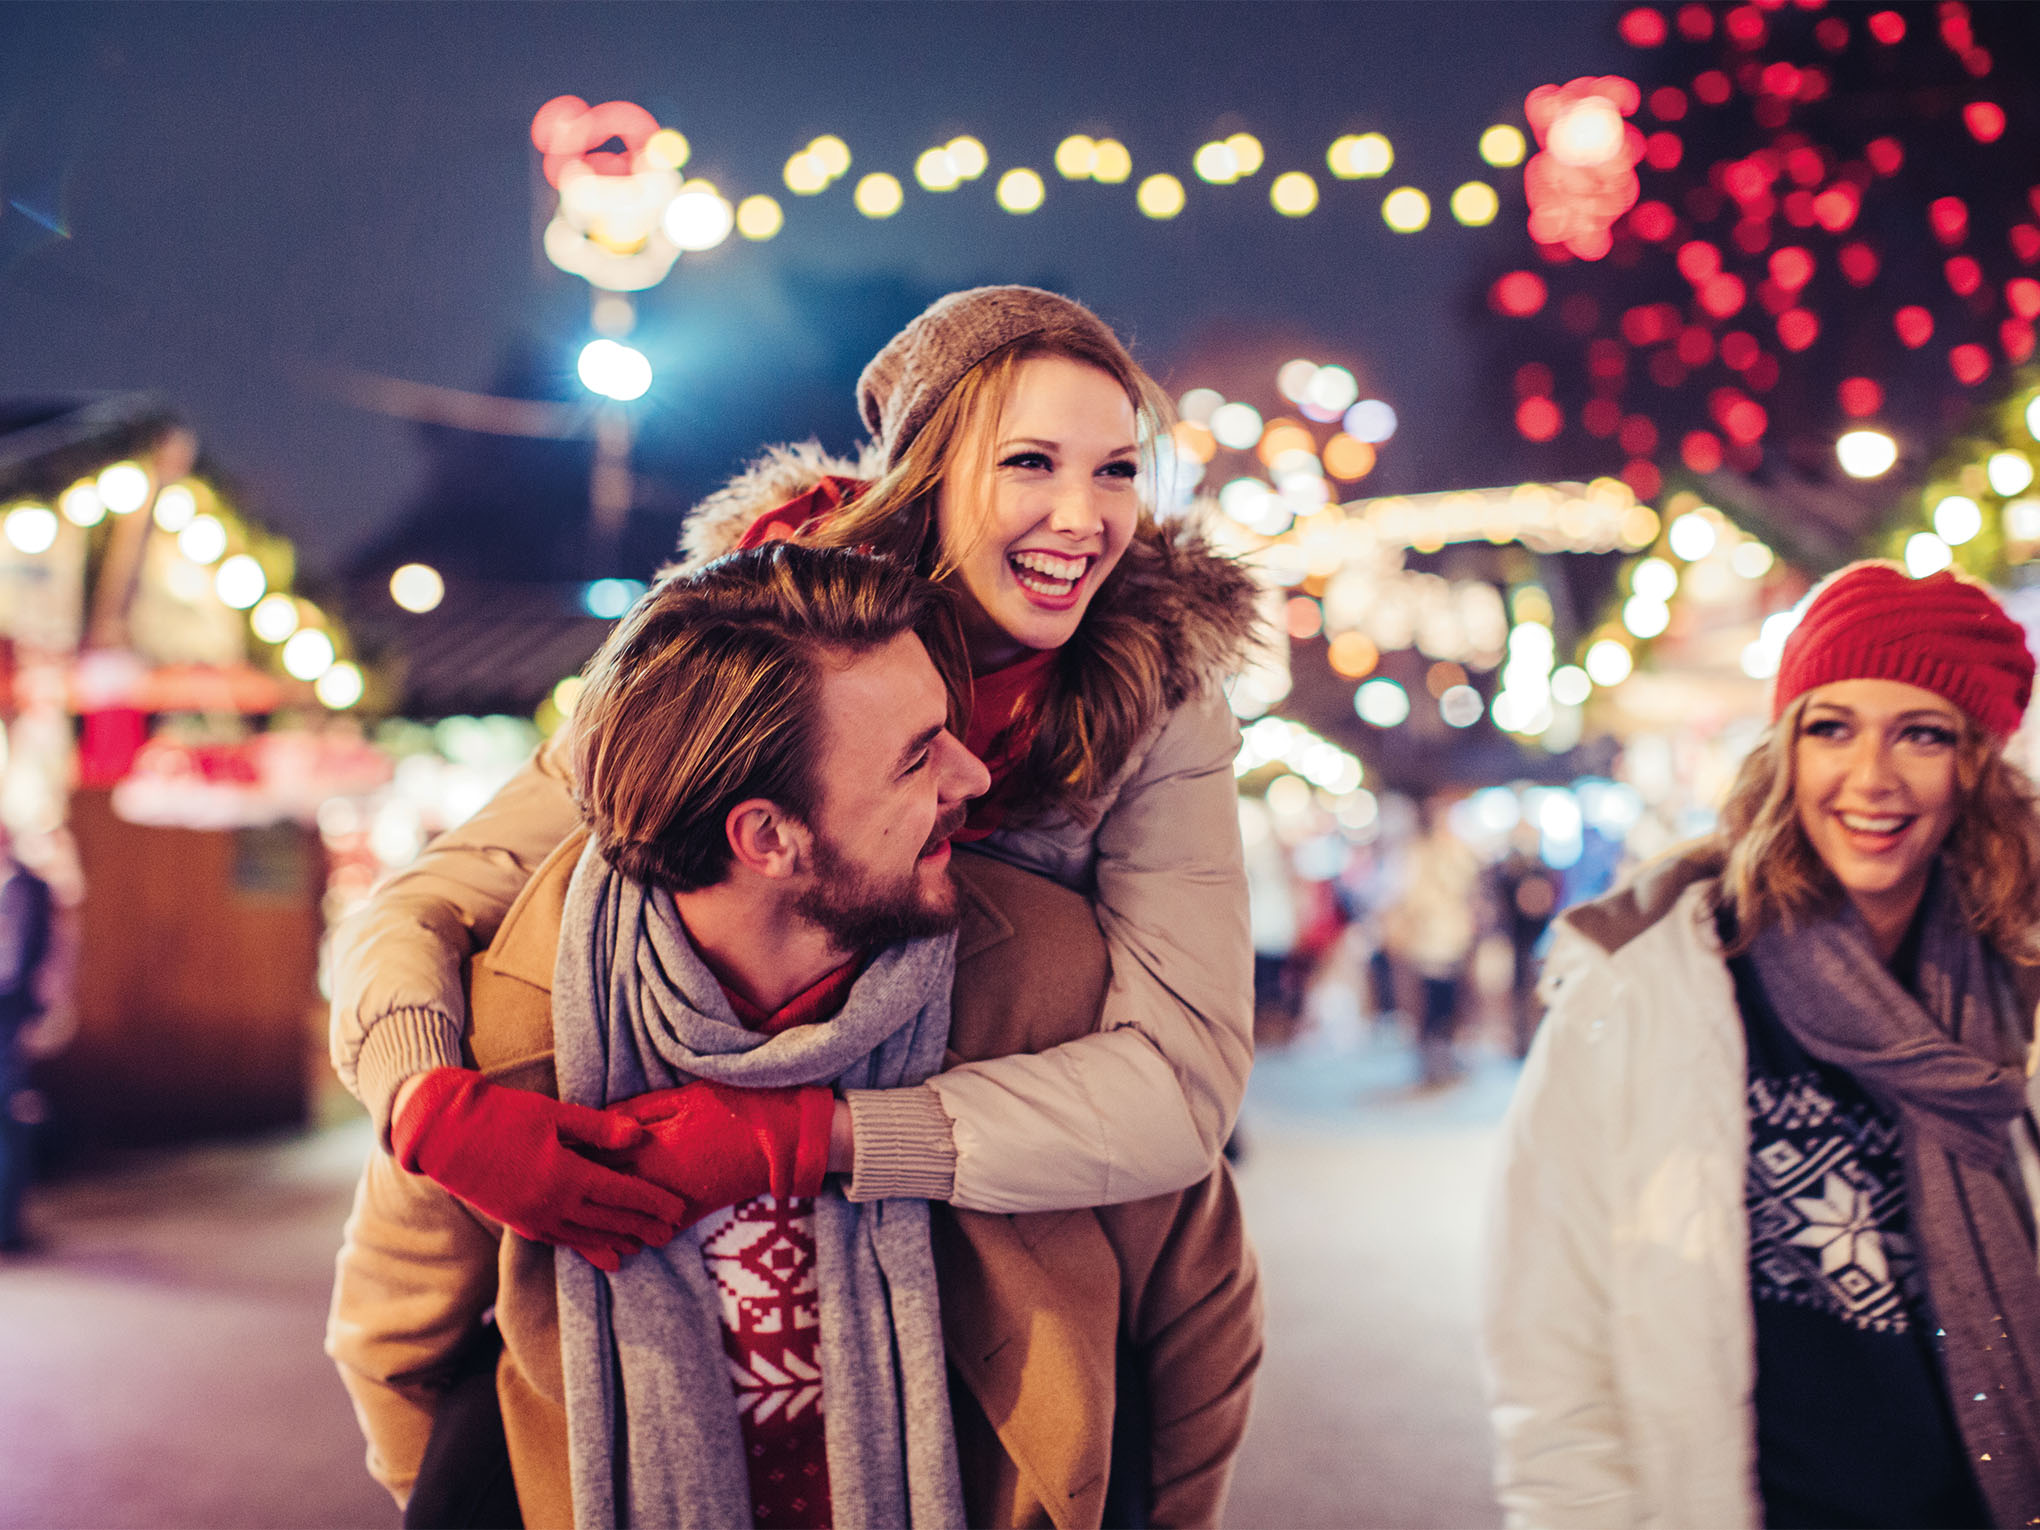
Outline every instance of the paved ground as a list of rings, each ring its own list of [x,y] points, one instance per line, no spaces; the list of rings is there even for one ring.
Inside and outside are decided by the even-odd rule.
[[[287,1141],[193,1150],[44,1191],[35,1204],[46,1252],[0,1263],[0,1526],[10,1530],[310,1530],[394,1525],[393,1507],[362,1471],[360,1441],[343,1393],[319,1348],[336,1238],[367,1135],[358,1123]],[[1397,1049],[1364,1045],[1343,1052],[1293,1051],[1264,1057],[1251,1097],[1243,1191],[1269,1284],[1268,1359],[1229,1517],[1235,1527],[1477,1527],[1497,1522],[1486,1487],[1489,1449],[1472,1348],[1472,1255],[1479,1189],[1510,1071],[1497,1063],[1443,1096],[1406,1092],[1407,1058]]]

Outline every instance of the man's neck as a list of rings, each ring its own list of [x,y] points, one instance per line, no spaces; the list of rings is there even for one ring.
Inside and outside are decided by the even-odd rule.
[[[837,948],[825,933],[791,911],[785,899],[753,893],[738,883],[726,882],[674,896],[690,943],[719,981],[767,1013],[775,1013],[855,955]]]

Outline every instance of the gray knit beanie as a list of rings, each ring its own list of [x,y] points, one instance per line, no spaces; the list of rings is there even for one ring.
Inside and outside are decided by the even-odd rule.
[[[1010,343],[1050,329],[1079,330],[1123,361],[1130,373],[1138,368],[1111,329],[1080,303],[1040,289],[1009,284],[955,292],[936,301],[882,348],[863,371],[858,384],[859,408],[869,430],[883,448],[887,468],[894,467],[949,393],[971,369]]]

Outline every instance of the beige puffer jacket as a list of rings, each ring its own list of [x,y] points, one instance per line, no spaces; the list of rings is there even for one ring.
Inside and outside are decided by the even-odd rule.
[[[1108,945],[1113,977],[1098,1032],[1035,1055],[1007,1057],[950,1070],[918,1088],[851,1096],[858,1148],[852,1198],[914,1194],[985,1212],[1025,1212],[1105,1205],[1178,1191],[1208,1175],[1238,1111],[1252,1059],[1252,957],[1232,766],[1239,730],[1218,686],[1252,625],[1251,590],[1241,573],[1186,532],[1175,539],[1167,568],[1126,583],[1120,597],[1168,629],[1182,702],[1166,715],[1103,796],[1092,828],[1061,820],[1003,830],[974,848],[1050,877],[1091,897]],[[566,751],[557,737],[473,818],[438,839],[334,934],[331,1051],[339,1077],[368,1106],[384,1139],[397,1086],[415,1072],[461,1063],[462,963],[491,940],[503,915],[542,860],[579,822],[566,788]],[[698,510],[688,534],[693,562],[728,549],[756,515],[801,493],[822,474],[855,472],[809,448],[778,451]],[[1014,983],[1054,984],[1054,972],[1023,972]]]

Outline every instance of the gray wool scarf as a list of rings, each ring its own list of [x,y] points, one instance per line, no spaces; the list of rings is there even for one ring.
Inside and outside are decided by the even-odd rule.
[[[954,935],[892,946],[871,960],[835,1019],[766,1037],[744,1027],[688,940],[671,895],[619,876],[589,842],[569,884],[552,992],[559,1097],[593,1107],[702,1078],[761,1088],[827,1083],[861,1089],[913,1086],[938,1070],[949,1033]],[[555,1254],[574,1518],[578,1530],[626,1526],[719,1530],[754,1524],[740,1421],[723,1345],[721,1303],[703,1263],[698,1227],[606,1274],[565,1248]],[[892,1200],[850,1204],[832,1184],[814,1201],[826,1443],[834,1524],[844,1530],[961,1530],[964,1522],[926,1201]]]
[[[1876,956],[1867,928],[1852,908],[1788,931],[1774,925],[1759,934],[1749,951],[1765,990],[1790,1033],[1812,1055],[1847,1072],[1899,1118],[1911,1224],[1936,1322],[1944,1332],[1943,1364],[1955,1415],[1981,1490],[1999,1526],[2027,1525],[2040,1515],[2040,1287],[2031,1217],[2011,1149],[2011,1134],[2027,1106],[2023,1061],[2028,1027],[2003,966],[1971,926],[1938,866],[1924,895],[1916,1000]]]

